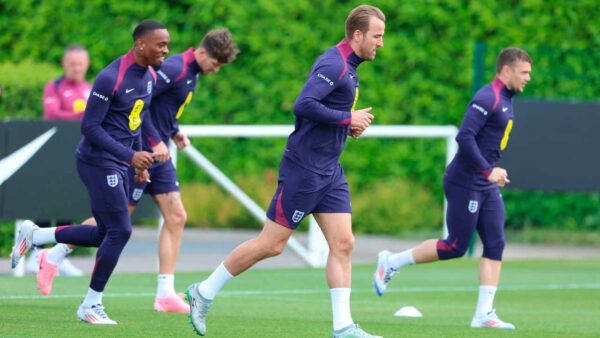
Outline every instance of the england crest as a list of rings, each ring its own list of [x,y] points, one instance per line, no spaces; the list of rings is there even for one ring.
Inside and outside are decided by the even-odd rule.
[[[292,220],[295,224],[296,223],[300,222],[305,214],[305,213],[298,210],[295,210],[293,216],[292,215]]]
[[[468,207],[468,211],[471,213],[475,213],[477,211],[478,207],[478,201],[474,200],[470,200],[469,203]]]
[[[107,175],[107,183],[109,187],[113,187],[113,188],[117,186],[118,184],[118,176],[115,174],[111,174],[113,175]]]
[[[143,189],[135,188],[132,195],[133,200],[137,201],[141,198],[143,193]]]

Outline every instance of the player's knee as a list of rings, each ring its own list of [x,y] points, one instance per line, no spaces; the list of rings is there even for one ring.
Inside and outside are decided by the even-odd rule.
[[[440,260],[446,260],[459,258],[464,256],[467,251],[468,247],[468,241],[466,240],[462,241],[462,245],[457,239],[451,242],[447,240],[440,240],[437,244],[437,250],[438,256]]]
[[[281,254],[285,248],[286,242],[277,242],[264,247],[265,257],[270,257],[277,256]]]
[[[165,223],[169,226],[171,226],[175,229],[183,229],[184,226],[187,220],[187,215],[186,211],[182,208],[178,208],[180,209],[175,209],[167,215],[168,219],[169,220]]]
[[[489,259],[498,261],[502,260],[503,253],[505,246],[505,242],[504,238],[502,238],[497,240],[490,243],[484,243],[483,248],[483,252],[482,256]]]
[[[107,236],[113,241],[123,243],[127,243],[127,242],[131,236],[132,230],[131,226],[127,228],[118,228],[112,229],[107,232]]]
[[[330,249],[334,254],[349,255],[350,255],[354,247],[355,241],[355,237],[351,234],[347,236],[345,236],[336,240],[331,243],[329,243]]]

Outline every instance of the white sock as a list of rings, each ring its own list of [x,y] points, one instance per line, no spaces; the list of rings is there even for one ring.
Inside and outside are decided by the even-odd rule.
[[[476,315],[478,316],[487,314],[493,310],[493,304],[494,298],[497,288],[493,286],[481,285],[479,288],[479,293],[477,306],[476,311]]]
[[[330,291],[332,305],[333,319],[333,330],[336,331],[344,328],[354,323],[351,315],[350,306],[350,300],[351,288],[331,288]]]
[[[98,292],[90,288],[89,288],[86,296],[83,302],[83,305],[89,307],[93,305],[102,304],[102,298],[103,292]]]
[[[165,298],[176,294],[174,286],[174,275],[172,274],[159,274],[158,277],[158,281],[157,292],[156,296],[159,298]]]
[[[226,268],[222,262],[212,273],[211,275],[198,286],[198,290],[203,297],[209,300],[212,300],[223,286],[230,280],[234,277],[229,272]]]
[[[410,249],[399,253],[393,254],[388,256],[388,263],[390,267],[396,270],[398,270],[403,267],[407,265],[411,265],[415,264],[415,262],[413,256],[413,251],[414,250]]]
[[[34,245],[42,245],[50,243],[56,243],[55,234],[56,227],[51,227],[49,228],[40,228],[33,231],[32,237],[32,241]]]
[[[48,262],[52,264],[57,266],[61,264],[65,257],[73,251],[72,249],[68,247],[68,245],[63,243],[59,243],[49,250],[46,258]]]

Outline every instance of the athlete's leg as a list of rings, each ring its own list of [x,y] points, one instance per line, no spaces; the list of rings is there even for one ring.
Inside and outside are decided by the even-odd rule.
[[[194,328],[200,335],[206,335],[206,320],[212,301],[220,289],[235,276],[240,274],[261,260],[270,257],[278,255],[282,252],[288,240],[292,233],[292,229],[280,225],[269,219],[266,222],[258,237],[247,241],[241,244],[233,250],[221,264],[213,271],[209,277],[200,283],[193,284],[186,289],[186,296],[191,308],[190,320]]]
[[[398,270],[408,265],[425,263],[462,257],[466,252],[478,219],[482,200],[482,193],[464,188],[448,182],[444,182],[444,189],[448,204],[446,216],[448,232],[448,236],[445,240],[430,239],[425,241],[413,248],[394,254],[384,250],[378,255],[377,266],[374,276],[374,285],[376,293],[380,296],[384,293],[391,278]]]
[[[164,222],[159,237],[159,274],[174,274],[177,259],[180,249],[181,239],[185,223],[187,219],[187,215],[182,202],[179,191],[155,195],[154,197],[163,216]]]
[[[159,273],[157,279],[157,291],[154,306],[155,310],[161,312],[169,312],[190,313],[189,305],[177,296],[175,289],[175,268],[180,249],[181,239],[187,216],[183,204],[181,200],[179,191],[173,191],[171,192],[154,195],[155,200],[160,210],[164,220],[159,236],[158,250],[159,258]]]
[[[502,263],[502,256],[505,244],[504,232],[505,214],[505,208],[502,198],[498,189],[494,189],[486,192],[486,199],[484,204],[481,209],[477,230],[483,243],[483,254],[480,262],[479,273],[480,285],[477,306],[471,325],[473,327],[487,327],[505,329],[515,329],[514,325],[504,322],[498,318],[493,307],[493,303],[499,282]]]
[[[351,285],[351,255],[354,245],[355,240],[352,232],[351,221],[351,213],[315,213],[314,216],[322,231],[329,245],[329,254],[327,262],[327,278],[330,288],[349,288]]]

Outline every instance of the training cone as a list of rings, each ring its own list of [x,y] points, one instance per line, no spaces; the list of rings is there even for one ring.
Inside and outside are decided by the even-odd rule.
[[[399,317],[421,317],[423,316],[421,312],[414,307],[412,306],[404,306],[399,309],[394,315],[394,316]]]

